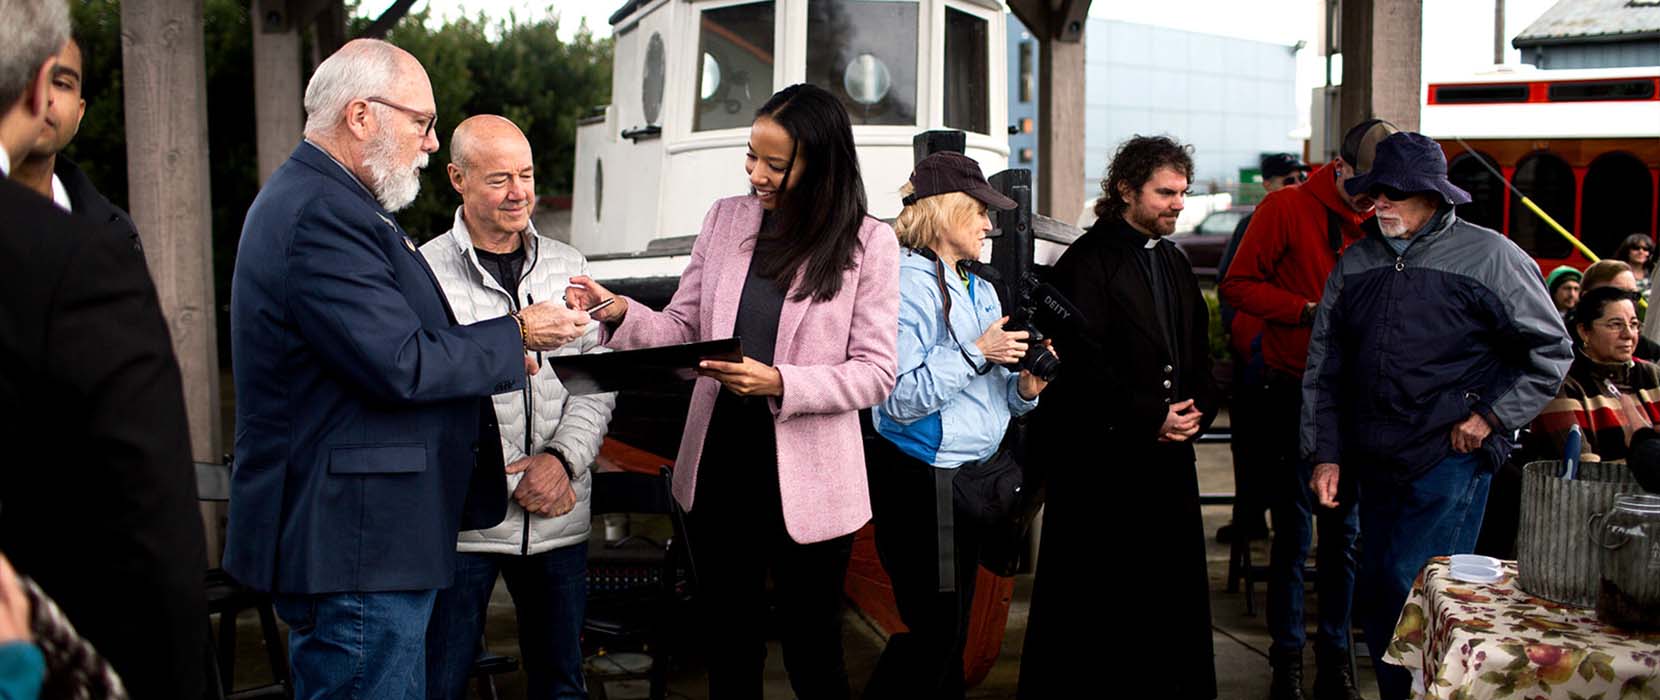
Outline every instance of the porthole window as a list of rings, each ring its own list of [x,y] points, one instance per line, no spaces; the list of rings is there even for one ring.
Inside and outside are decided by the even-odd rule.
[[[646,54],[642,87],[642,110],[648,124],[659,124],[665,83],[665,47],[660,33],[653,33],[649,40]]]
[[[700,90],[700,100],[710,100],[719,92],[721,77],[720,65],[713,55],[704,52],[702,59]]]
[[[843,73],[842,87],[850,99],[865,106],[872,106],[878,104],[887,96],[892,84],[891,75],[885,63],[874,55],[867,53],[858,56],[848,63]]]

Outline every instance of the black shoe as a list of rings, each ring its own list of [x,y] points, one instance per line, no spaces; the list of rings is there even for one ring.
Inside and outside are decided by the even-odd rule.
[[[1317,675],[1314,691],[1314,700],[1363,700],[1356,687],[1349,656],[1346,651],[1325,651],[1317,648]]]
[[[1270,700],[1303,700],[1302,654],[1300,650],[1290,653],[1272,652],[1270,659],[1273,673],[1270,689]]]

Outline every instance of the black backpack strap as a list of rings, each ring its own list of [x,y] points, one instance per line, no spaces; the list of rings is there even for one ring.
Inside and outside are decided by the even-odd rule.
[[[1343,238],[1340,219],[1334,211],[1326,209],[1328,245],[1335,258],[1340,257],[1343,247]]]

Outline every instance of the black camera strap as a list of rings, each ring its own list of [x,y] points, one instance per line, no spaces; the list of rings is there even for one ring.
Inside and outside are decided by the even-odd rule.
[[[988,360],[978,366],[967,353],[960,340],[955,334],[950,317],[952,303],[950,294],[944,279],[945,269],[942,262],[932,250],[924,249],[914,249],[917,253],[929,258],[936,264],[936,279],[942,299],[943,319],[948,334],[966,363],[980,375],[988,374],[995,365]]]

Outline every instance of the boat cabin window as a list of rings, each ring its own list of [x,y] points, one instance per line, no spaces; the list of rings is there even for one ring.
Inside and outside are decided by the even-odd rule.
[[[703,10],[700,20],[699,41],[700,66],[696,106],[693,123],[694,132],[747,127],[752,123],[754,112],[773,94],[775,3],[768,1]]]
[[[828,90],[839,97],[854,125],[916,125],[918,32],[919,4],[914,0],[812,0],[808,3],[806,81]]]
[[[983,18],[947,6],[945,10],[944,125],[948,128],[977,133],[989,133],[988,58],[988,22]]]
[[[1514,186],[1567,230],[1572,231],[1575,224],[1575,176],[1570,166],[1561,158],[1549,152],[1541,151],[1526,156],[1517,166],[1513,178]],[[1560,259],[1568,257],[1573,251],[1573,245],[1513,196],[1510,208],[1511,214],[1510,235],[1517,245],[1537,258]]]
[[[1475,224],[1498,231],[1503,229],[1503,212],[1504,200],[1508,193],[1500,178],[1482,164],[1483,160],[1494,169],[1498,169],[1498,163],[1484,153],[1466,151],[1454,157],[1449,165],[1449,181],[1471,194],[1472,201],[1457,207],[1457,216]]]

